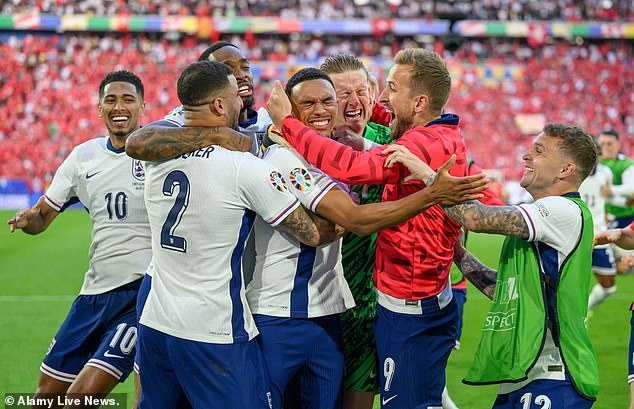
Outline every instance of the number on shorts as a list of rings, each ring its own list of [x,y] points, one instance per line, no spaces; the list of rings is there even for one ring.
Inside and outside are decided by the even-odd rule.
[[[181,170],[174,170],[167,175],[163,185],[163,194],[166,196],[172,196],[176,187],[178,186],[179,191],[175,201],[162,227],[160,244],[162,248],[186,253],[187,242],[185,238],[173,235],[188,205],[190,186],[187,176]]]
[[[115,348],[121,337],[121,341],[119,347],[124,354],[128,354],[131,352],[135,345],[137,337],[137,328],[134,326],[130,326],[126,332],[127,323],[122,323],[117,326],[117,330],[112,340],[109,345],[111,348]],[[125,336],[123,334],[125,330]]]
[[[540,409],[551,409],[551,400],[545,395],[538,395],[534,401],[537,406],[538,404]],[[525,393],[520,399],[520,401],[523,405],[523,409],[530,409],[532,401],[532,393]]]
[[[385,385],[384,389],[385,391],[389,391],[394,374],[395,370],[395,361],[391,358],[389,357],[384,360],[384,369]]]

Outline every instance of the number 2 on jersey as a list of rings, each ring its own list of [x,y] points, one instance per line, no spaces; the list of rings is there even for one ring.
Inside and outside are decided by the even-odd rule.
[[[186,252],[187,242],[185,238],[174,234],[188,205],[190,186],[187,176],[181,170],[174,170],[167,175],[163,185],[163,194],[170,197],[174,195],[174,191],[178,186],[178,192],[175,202],[170,210],[161,230],[161,247],[175,251]]]

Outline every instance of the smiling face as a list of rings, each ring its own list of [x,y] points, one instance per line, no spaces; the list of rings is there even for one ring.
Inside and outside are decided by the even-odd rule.
[[[333,86],[326,79],[316,79],[304,81],[294,86],[290,97],[293,115],[310,128],[314,130],[323,136],[329,137],[333,130],[337,113],[336,95]]]
[[[128,82],[120,81],[115,81],[105,85],[102,97],[98,105],[99,116],[104,118],[104,122],[109,132],[113,146],[116,148],[122,147],[130,133],[140,128],[139,121],[144,112],[144,104],[141,96],[137,93],[134,85]]]
[[[210,60],[216,61],[225,64],[231,68],[237,81],[239,92],[243,102],[243,109],[250,109],[254,104],[253,77],[250,69],[250,65],[249,61],[238,48],[231,46],[225,46],[213,52],[210,56]]]
[[[613,135],[609,134],[601,134],[598,139],[598,142],[601,149],[601,157],[604,159],[616,159],[620,150],[620,140]]]
[[[535,139],[530,150],[523,155],[523,159],[525,164],[525,171],[520,181],[520,185],[524,188],[536,199],[543,197],[545,192],[552,187],[562,174],[563,170],[570,161],[565,155],[560,148],[560,143],[559,139],[540,133]]]
[[[390,71],[386,81],[386,85],[384,90],[379,97],[380,102],[390,111],[394,114],[390,126],[391,132],[390,134],[392,138],[397,139],[401,137],[405,132],[414,127],[414,111],[416,104],[416,100],[415,96],[411,95],[410,88],[411,67],[407,65],[397,64]]]
[[[371,116],[372,112],[373,99],[370,95],[367,76],[363,70],[358,70],[341,73],[337,73],[329,74],[335,86],[338,109],[338,121],[343,123],[354,132],[359,135],[363,135],[365,127]]]

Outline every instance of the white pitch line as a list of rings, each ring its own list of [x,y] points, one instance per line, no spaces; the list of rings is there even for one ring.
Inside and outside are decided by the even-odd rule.
[[[0,295],[0,302],[12,303],[19,302],[64,302],[73,301],[77,296],[65,295],[18,295],[14,296],[6,295]]]

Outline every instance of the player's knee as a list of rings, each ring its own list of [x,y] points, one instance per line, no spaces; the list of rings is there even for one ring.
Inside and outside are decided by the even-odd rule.
[[[66,393],[71,384],[66,382],[60,381],[42,373],[40,373],[37,386],[36,395],[49,394],[60,394]]]

